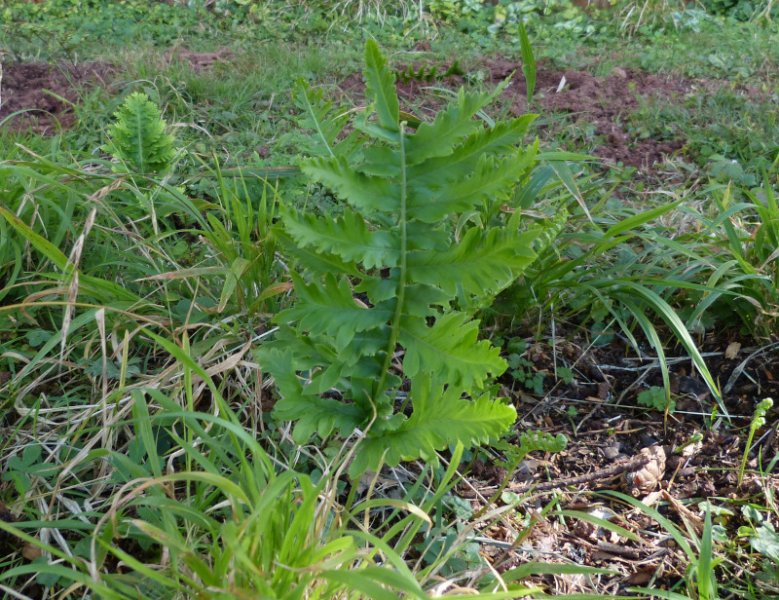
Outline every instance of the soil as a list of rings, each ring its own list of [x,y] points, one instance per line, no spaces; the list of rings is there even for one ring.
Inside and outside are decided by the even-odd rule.
[[[419,63],[401,68],[398,72],[412,75],[399,78],[399,94],[406,110],[423,110],[427,107],[438,108],[442,101],[431,92],[431,87],[444,87],[454,89],[468,84],[469,77],[493,86],[512,76],[512,81],[501,98],[508,104],[509,113],[515,116],[538,110],[544,115],[564,114],[574,121],[591,123],[601,141],[594,153],[608,163],[620,163],[650,172],[652,166],[678,151],[684,146],[685,140],[637,139],[629,134],[621,121],[645,102],[665,102],[674,101],[691,93],[700,93],[710,87],[708,83],[664,75],[647,73],[635,70],[616,68],[608,76],[600,77],[583,71],[554,69],[541,63],[538,67],[533,105],[529,108],[526,98],[525,78],[522,72],[521,63],[503,58],[485,60],[468,74],[447,74],[453,67]],[[361,74],[352,74],[341,82],[339,87],[348,97],[362,97],[363,86]],[[414,73],[422,74],[419,78],[413,77]],[[430,77],[436,72],[445,74]]]
[[[25,111],[10,118],[0,126],[15,131],[31,131],[45,135],[50,135],[72,126],[76,119],[72,106],[79,101],[81,91],[85,86],[96,85],[105,86],[113,71],[112,67],[106,62],[90,62],[77,65],[69,64],[51,65],[43,63],[11,63],[3,65],[0,112],[0,121],[18,111]]]
[[[669,416],[637,405],[636,394],[651,385],[662,385],[659,370],[651,361],[637,360],[619,339],[599,349],[573,337],[559,340],[554,348],[550,343],[534,343],[525,354],[536,372],[545,373],[546,393],[532,396],[509,376],[503,376],[504,392],[513,398],[519,412],[518,432],[534,429],[567,436],[569,446],[559,454],[534,454],[509,476],[509,489],[527,494],[518,513],[530,516],[536,524],[519,546],[508,548],[500,540],[516,540],[516,533],[496,525],[480,533],[497,543],[487,551],[494,567],[501,572],[550,552],[579,564],[610,568],[619,574],[600,581],[599,591],[619,594],[632,585],[645,585],[654,577],[656,585],[669,586],[681,579],[687,560],[656,521],[622,501],[599,493],[608,490],[620,491],[654,507],[683,531],[692,526],[700,536],[704,517],[699,503],[710,499],[715,506],[727,506],[733,514],[714,518],[736,540],[738,527],[749,525],[737,506],[754,500],[759,505],[770,492],[779,489],[779,474],[759,475],[758,455],[763,457],[763,466],[779,453],[779,442],[775,425],[779,417],[779,404],[770,410],[750,449],[747,474],[739,486],[737,475],[755,405],[765,397],[779,398],[779,341],[734,349],[733,340],[711,337],[702,343],[708,366],[723,391],[723,404],[731,418],[709,418],[716,404],[701,379],[692,373],[689,358],[671,358],[675,409]],[[635,461],[646,449],[661,450],[667,459],[657,478],[647,488],[638,488],[621,473],[618,477],[600,478],[622,462]],[[477,462],[462,492],[478,511],[484,504],[480,497],[489,499],[507,474],[488,460]],[[584,520],[540,516],[541,508],[555,500],[561,509],[591,513],[629,530],[638,536],[634,542]],[[592,591],[582,582],[560,577],[536,582],[555,593]],[[570,367],[574,378],[568,383],[554,380],[554,365]],[[566,486],[565,480],[578,476],[589,481]],[[533,484],[543,491],[534,494]],[[556,480],[562,484],[548,489]]]
[[[81,64],[11,63],[3,65],[0,74],[0,121],[18,111],[24,111],[11,117],[0,126],[13,131],[30,131],[43,135],[52,135],[75,124],[76,118],[73,109],[84,89],[94,85],[104,87],[115,71],[115,67],[105,62],[90,62]],[[233,53],[225,47],[213,52],[198,53],[181,48],[174,48],[162,55],[165,62],[180,61],[187,63],[195,72],[202,72],[233,58]]]
[[[223,47],[214,52],[196,52],[190,51],[184,48],[173,48],[164,54],[166,61],[181,61],[189,64],[193,71],[198,72],[206,71],[211,68],[216,64],[226,62],[234,58],[234,54],[230,49]]]

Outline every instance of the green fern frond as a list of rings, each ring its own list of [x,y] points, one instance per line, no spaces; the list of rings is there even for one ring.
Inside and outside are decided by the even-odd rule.
[[[391,132],[399,132],[399,104],[395,87],[395,78],[391,70],[387,68],[386,61],[374,39],[368,39],[365,50],[365,59],[366,67],[364,73],[366,88],[366,96],[373,99],[374,105],[380,126]]]
[[[476,132],[479,128],[479,123],[474,119],[474,115],[493,99],[494,94],[470,94],[461,89],[458,94],[457,99],[446,109],[440,112],[432,123],[422,123],[417,129],[416,133],[409,141],[407,157],[408,164],[412,166],[429,159],[449,155],[462,140]]]
[[[304,80],[299,80],[294,87],[293,98],[297,107],[301,112],[301,125],[307,129],[315,131],[317,135],[304,150],[310,152],[322,149],[329,155],[333,155],[332,149],[346,122],[346,112],[336,110],[332,103],[324,99],[322,90],[313,89]]]
[[[175,155],[174,137],[166,133],[166,125],[157,106],[143,93],[136,92],[129,95],[114,115],[115,122],[108,129],[109,142],[102,148],[135,172],[144,173],[160,174],[168,170]]]
[[[505,371],[507,364],[500,356],[500,349],[493,346],[486,340],[478,341],[478,322],[469,320],[466,314],[455,312],[440,317],[432,326],[428,326],[422,318],[409,318],[403,322],[400,334],[400,342],[406,349],[403,365],[404,373],[412,379],[420,373],[429,375],[437,374],[453,385],[465,390],[482,389],[485,381],[491,375],[498,375]]]
[[[366,91],[370,105],[366,113],[353,121],[349,141],[331,134],[343,125],[318,122],[330,113],[327,108],[307,107],[307,117],[319,135],[322,155],[302,161],[302,173],[332,190],[345,205],[338,219],[283,210],[283,228],[276,236],[295,260],[301,275],[292,275],[297,301],[275,318],[280,327],[276,339],[259,350],[260,363],[276,379],[281,398],[274,409],[280,419],[295,420],[294,439],[307,442],[309,436],[348,435],[356,428],[365,434],[353,472],[378,466],[383,456],[389,462],[433,456],[434,452],[459,441],[468,446],[498,437],[514,420],[515,410],[483,390],[508,367],[495,346],[479,337],[479,323],[472,317],[494,295],[520,276],[536,260],[532,245],[545,230],[520,228],[519,211],[501,211],[502,206],[518,196],[515,189],[531,179],[538,146],[521,141],[534,116],[528,116],[492,126],[475,116],[494,95],[459,94],[439,116],[409,132],[401,117],[392,74],[374,41],[366,45]],[[396,404],[403,384],[410,386],[411,416],[407,416]]]
[[[391,311],[361,307],[356,303],[351,287],[344,278],[338,280],[332,275],[328,275],[319,283],[308,284],[293,273],[293,279],[298,296],[298,300],[294,306],[278,314],[276,320],[280,322],[294,322],[315,336],[324,335],[333,339],[335,348],[340,351],[352,342],[353,336],[357,333],[379,327],[387,322],[391,316]]]
[[[532,249],[533,238],[529,235],[519,236],[513,231],[496,228],[485,231],[475,227],[466,231],[459,243],[454,244],[445,251],[420,251],[408,253],[408,262],[409,275],[412,280],[424,283],[437,285],[445,292],[454,296],[459,285],[467,293],[476,296],[497,293],[514,280],[526,267],[532,263],[536,256]]]
[[[356,171],[351,167],[345,157],[335,157],[330,159],[316,158],[305,161],[301,167],[304,174],[335,191],[338,195],[358,211],[382,212],[396,212],[399,208],[398,204],[399,190],[397,185],[383,177],[367,175]]]
[[[514,408],[485,394],[473,400],[462,399],[460,391],[455,388],[444,390],[442,385],[424,377],[419,377],[412,391],[412,402],[414,409],[412,415],[393,431],[387,432],[380,437],[368,438],[361,444],[359,452],[350,468],[350,474],[357,475],[368,469],[374,469],[382,463],[392,466],[398,465],[401,461],[422,458],[435,463],[437,458],[435,453],[460,442],[469,447],[486,443],[501,436],[517,417]]]
[[[398,241],[391,231],[371,231],[363,218],[352,210],[346,209],[340,219],[327,219],[308,214],[302,215],[289,210],[283,213],[285,228],[299,246],[313,248],[318,252],[336,255],[348,262],[362,261],[366,268],[387,267],[397,266],[399,258],[397,247]]]

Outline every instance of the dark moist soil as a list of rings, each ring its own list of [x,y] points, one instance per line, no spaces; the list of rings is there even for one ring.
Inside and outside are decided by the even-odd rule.
[[[511,115],[515,116],[538,110],[542,115],[565,114],[573,121],[591,123],[602,142],[593,153],[608,163],[621,163],[649,172],[652,166],[678,151],[684,146],[684,140],[637,139],[627,132],[621,121],[638,109],[642,103],[677,101],[690,93],[702,93],[710,87],[707,82],[698,82],[668,75],[652,74],[630,69],[615,68],[609,76],[599,77],[583,71],[554,69],[541,63],[538,67],[533,105],[528,108],[525,80],[520,63],[504,58],[486,59],[467,75],[451,65],[437,65],[420,63],[400,68],[398,82],[399,95],[407,110],[416,111],[439,108],[443,103],[432,88],[439,87],[455,89],[475,79],[493,87],[513,75],[512,81],[502,97]],[[361,98],[364,90],[361,74],[352,74],[340,83],[339,87],[349,98]]]
[[[95,85],[105,86],[107,80],[113,72],[111,66],[102,62],[92,62],[75,65],[70,64],[52,65],[41,63],[11,63],[3,65],[2,92],[0,111],[0,121],[18,111],[26,111],[15,115],[0,125],[4,129],[14,131],[29,131],[44,135],[51,135],[74,125],[76,118],[71,105],[78,103],[82,89],[86,86]]]
[[[779,341],[749,342],[738,348],[735,340],[713,335],[700,342],[709,369],[723,392],[723,403],[732,419],[711,416],[716,403],[682,351],[676,359],[669,348],[675,411],[668,415],[637,405],[637,394],[650,386],[662,384],[660,372],[652,360],[641,360],[618,339],[602,347],[592,347],[586,340],[563,336],[554,346],[548,342],[531,343],[524,355],[534,372],[544,374],[544,394],[532,393],[508,374],[503,377],[504,393],[513,399],[519,414],[517,432],[536,429],[568,437],[568,448],[556,454],[533,453],[510,478],[513,487],[525,492],[529,482],[535,484],[597,473],[623,461],[634,460],[643,449],[661,447],[667,457],[664,473],[652,490],[635,491],[623,475],[533,494],[532,488],[518,510],[520,515],[538,515],[541,508],[556,498],[560,509],[588,512],[627,528],[639,537],[638,543],[619,538],[605,529],[574,518],[540,517],[520,546],[508,549],[499,542],[517,539],[503,524],[480,533],[499,543],[486,551],[495,567],[501,572],[549,553],[585,565],[610,568],[620,573],[599,582],[616,595],[632,585],[644,585],[654,578],[655,585],[670,586],[681,579],[688,561],[655,521],[622,502],[593,492],[613,490],[631,495],[654,507],[685,532],[688,525],[699,530],[703,521],[699,504],[710,498],[713,505],[729,509],[733,515],[714,518],[736,540],[738,527],[749,525],[738,507],[752,502],[766,507],[766,491],[779,489],[779,473],[760,476],[759,455],[764,467],[779,453],[776,424],[779,419],[779,403],[766,415],[766,425],[755,434],[744,481],[739,486],[738,473],[755,405],[765,397],[779,398]],[[472,490],[489,499],[507,475],[491,458],[475,462],[468,484],[459,490],[478,509],[484,506]],[[549,591],[562,592],[566,584],[564,577],[540,582]],[[566,383],[555,379],[555,366],[570,368],[574,379]],[[570,581],[568,592],[589,592]],[[738,543],[749,553],[749,542],[742,538]]]
[[[0,112],[0,121],[18,111],[25,111],[12,117],[0,126],[4,129],[18,132],[27,131],[43,135],[51,135],[74,126],[76,119],[72,106],[78,103],[83,90],[92,86],[105,87],[107,81],[113,77],[115,67],[106,62],[89,62],[80,64],[12,63],[3,65]],[[169,63],[178,61],[187,64],[194,72],[202,72],[233,58],[233,53],[225,47],[213,52],[200,53],[177,47],[162,54],[163,62]]]

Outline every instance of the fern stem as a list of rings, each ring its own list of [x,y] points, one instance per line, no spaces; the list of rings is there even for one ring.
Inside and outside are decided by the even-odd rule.
[[[407,272],[407,180],[405,142],[405,122],[401,122],[400,127],[400,160],[401,166],[400,207],[399,223],[400,229],[400,258],[398,284],[396,296],[397,300],[391,324],[389,339],[379,379],[373,394],[373,402],[378,403],[379,397],[384,391],[396,345],[399,337],[400,325],[405,297]]]

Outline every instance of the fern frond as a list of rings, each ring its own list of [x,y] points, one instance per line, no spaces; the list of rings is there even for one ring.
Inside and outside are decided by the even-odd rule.
[[[494,294],[501,290],[519,276],[525,268],[532,263],[536,256],[532,249],[532,238],[526,234],[497,228],[484,231],[475,227],[466,231],[460,242],[444,252],[430,251],[419,251],[410,253],[408,257],[408,271],[412,280],[438,286],[445,292],[454,296],[459,285],[466,293],[478,296]]]
[[[295,87],[293,95],[296,106],[302,111],[302,126],[317,132],[314,144],[305,149],[316,155],[320,149],[325,151],[329,156],[334,156],[333,148],[337,139],[347,122],[345,111],[336,111],[332,102],[326,101],[322,90],[313,89],[304,80],[299,80]]]
[[[440,112],[432,123],[422,123],[417,129],[415,135],[409,137],[408,144],[407,158],[409,166],[415,165],[431,158],[447,156],[453,154],[457,144],[480,128],[483,124],[473,119],[474,115],[493,99],[494,94],[474,93],[467,93],[461,88],[455,101],[446,109]]]
[[[337,142],[329,126],[315,124],[330,156],[304,160],[302,173],[333,191],[346,204],[338,219],[283,211],[284,229],[275,235],[292,254],[304,275],[292,275],[298,298],[292,307],[277,315],[281,331],[257,353],[261,363],[278,380],[281,397],[276,410],[278,418],[296,420],[295,437],[302,442],[312,435],[348,435],[350,427],[362,429],[367,435],[352,473],[378,465],[386,450],[388,463],[434,455],[435,451],[457,442],[473,445],[500,435],[516,417],[513,409],[482,393],[489,381],[507,368],[498,348],[479,338],[479,323],[471,317],[534,261],[533,241],[540,236],[555,236],[552,228],[521,229],[519,211],[512,218],[499,210],[501,201],[517,197],[516,186],[530,180],[538,146],[521,144],[533,115],[490,126],[474,116],[496,93],[485,95],[460,93],[445,111],[410,134],[402,123],[392,75],[373,40],[366,45],[366,91],[373,110],[352,123],[351,140]],[[396,408],[397,393],[404,382],[411,383],[411,417]],[[309,106],[313,122],[321,114]]]
[[[400,342],[407,349],[402,366],[406,375],[413,378],[420,374],[435,374],[461,389],[482,389],[485,380],[491,375],[497,376],[506,370],[507,364],[500,356],[500,349],[493,346],[486,340],[478,341],[478,321],[469,320],[468,316],[462,313],[453,312],[438,319],[433,326],[428,326],[422,318],[410,318],[403,321],[400,333]]]
[[[166,125],[157,106],[143,93],[136,92],[129,95],[114,115],[115,121],[108,129],[109,142],[102,148],[136,172],[143,173],[161,173],[168,170],[175,155],[174,138],[166,133]]]
[[[394,73],[388,68],[385,60],[375,40],[368,39],[365,50],[365,60],[366,66],[364,72],[367,96],[373,99],[380,126],[388,131],[395,132],[399,131],[399,104],[395,87],[395,80]]]
[[[303,215],[290,211],[284,211],[283,216],[286,230],[299,246],[312,248],[318,252],[336,255],[348,262],[362,261],[367,269],[379,267],[395,267],[398,263],[399,257],[397,236],[388,231],[371,231],[362,216],[347,208],[340,219],[330,219],[309,215]]]
[[[292,434],[293,439],[300,444],[307,444],[317,434],[324,440],[336,430],[343,437],[347,437],[364,422],[366,414],[357,406],[344,403],[334,399],[315,396],[283,397],[274,407],[274,412],[280,420],[297,421]]]
[[[334,338],[336,349],[341,350],[351,342],[355,333],[379,327],[388,321],[391,313],[374,308],[370,310],[357,305],[353,296],[351,287],[345,279],[338,280],[332,275],[328,275],[321,281],[308,284],[294,273],[292,277],[299,300],[294,306],[279,313],[274,320],[281,323],[296,322],[313,335],[325,335]]]
[[[522,141],[529,127],[538,116],[530,114],[509,121],[496,123],[494,127],[483,127],[465,139],[461,145],[457,147],[451,155],[445,157],[433,158],[409,169],[409,179],[421,184],[432,185],[444,176],[450,177],[455,172],[466,174],[472,170],[481,156],[490,155],[503,156],[507,153],[516,152],[517,147]]]
[[[342,198],[358,211],[378,212],[382,211],[392,213],[397,212],[399,204],[399,195],[398,186],[386,178],[366,175],[351,168],[345,158],[313,158],[304,162],[301,168],[303,172],[313,180],[323,184],[333,190]]]
[[[429,378],[420,377],[416,380],[411,395],[414,408],[412,415],[396,429],[377,436],[370,436],[361,443],[354,462],[349,469],[354,476],[368,469],[377,469],[382,462],[394,467],[404,460],[414,460],[421,457],[432,462],[436,461],[435,452],[443,450],[460,441],[467,447],[488,442],[498,438],[516,420],[516,412],[514,408],[486,394],[472,400],[463,399],[458,388],[449,388],[445,392],[440,384],[432,383]]]
[[[501,160],[485,155],[465,178],[432,184],[411,180],[411,191],[408,210],[410,217],[425,222],[435,222],[448,215],[469,210],[484,200],[507,197],[512,190],[515,183],[525,175],[526,171],[534,165],[535,153],[532,148],[526,152],[513,155]]]
[[[322,275],[330,273],[336,273],[359,277],[361,273],[354,262],[346,261],[337,255],[320,250],[316,250],[309,246],[298,246],[290,234],[277,228],[273,232],[274,238],[288,255],[296,259],[300,267],[315,274]]]

